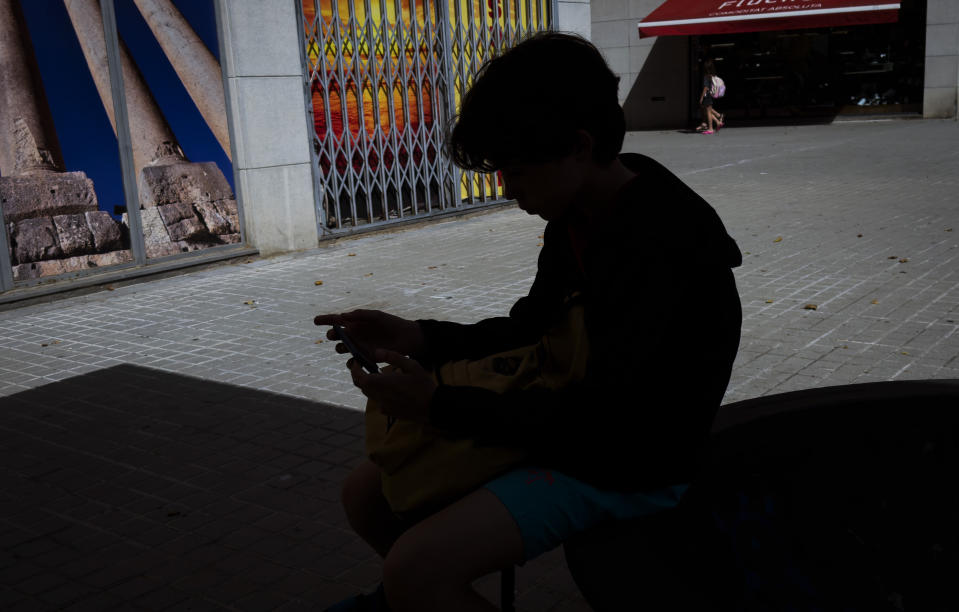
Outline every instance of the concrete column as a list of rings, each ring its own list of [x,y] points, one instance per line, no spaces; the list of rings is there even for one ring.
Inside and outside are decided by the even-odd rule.
[[[65,167],[52,116],[45,93],[27,25],[18,0],[0,0],[0,173],[7,176],[31,174],[44,171],[62,172]]]
[[[927,0],[927,14],[925,55],[925,71],[923,101],[923,116],[929,118],[950,118],[959,117],[959,52],[959,3],[954,0]]]
[[[219,63],[190,25],[170,0],[133,0],[195,104],[227,156],[231,158],[231,152],[221,70]]]
[[[123,80],[131,132],[134,166],[138,175],[144,167],[178,162],[186,159],[174,135],[125,45],[121,39],[120,49]],[[64,0],[65,4],[102,102],[116,134],[116,127],[110,83],[103,26],[99,0]]]
[[[313,129],[308,121],[309,111],[301,53],[304,47],[303,32],[298,26],[295,11],[302,10],[300,4],[284,0],[265,0],[254,2],[217,0],[216,5],[225,42],[225,51],[221,59],[228,82],[227,93],[234,126],[233,139],[236,155],[234,162],[242,201],[247,240],[264,254],[317,247],[318,232],[310,147]]]

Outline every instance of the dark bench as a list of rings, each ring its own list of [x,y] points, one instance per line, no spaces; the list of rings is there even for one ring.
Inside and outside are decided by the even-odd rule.
[[[586,601],[596,610],[812,610],[959,610],[959,594],[952,585],[959,573],[959,380],[922,380],[845,385],[778,394],[724,405],[717,414],[705,469],[676,509],[639,519],[600,526],[570,539],[564,546],[568,566]],[[504,609],[512,609],[512,571],[504,572]]]

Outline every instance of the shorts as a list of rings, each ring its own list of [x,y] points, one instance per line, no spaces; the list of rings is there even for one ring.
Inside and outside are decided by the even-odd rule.
[[[530,560],[558,546],[571,536],[608,520],[630,519],[675,507],[689,485],[681,484],[635,493],[599,490],[585,483],[553,470],[524,467],[508,472],[484,485],[504,504],[516,522],[522,535],[525,561]]]
[[[702,107],[706,107],[713,106],[714,102],[712,95],[707,93],[703,97],[701,104]]]

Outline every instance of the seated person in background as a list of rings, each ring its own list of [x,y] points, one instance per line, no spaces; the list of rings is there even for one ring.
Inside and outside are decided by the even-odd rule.
[[[618,80],[595,47],[579,36],[540,32],[487,63],[478,74],[447,139],[447,152],[460,168],[500,173],[507,197],[515,199],[521,209],[548,221],[533,285],[506,315],[469,324],[424,320],[414,321],[371,310],[316,316],[316,325],[341,325],[361,348],[395,370],[369,375],[353,360],[348,363],[355,384],[389,416],[430,424],[449,435],[527,451],[527,461],[440,510],[413,522],[398,519],[383,496],[379,467],[368,461],[357,467],[343,485],[343,502],[352,528],[384,558],[383,583],[377,592],[337,604],[331,610],[489,610],[496,609],[470,587],[477,578],[535,557],[561,544],[572,534],[607,520],[630,518],[674,506],[695,474],[715,415],[725,391],[739,342],[742,309],[731,269],[742,263],[739,249],[712,208],[664,166],[639,154],[620,154],[626,125],[617,95]],[[581,304],[587,341],[576,349],[586,365],[583,375],[549,388],[516,388],[499,393],[483,387],[445,385],[429,373],[440,364],[483,357],[538,342],[562,317],[572,299]]]

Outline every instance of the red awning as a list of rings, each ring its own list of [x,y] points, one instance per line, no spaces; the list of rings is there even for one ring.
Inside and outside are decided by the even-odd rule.
[[[896,22],[901,2],[878,3],[874,0],[667,0],[638,24],[640,37],[667,35],[695,35],[737,33],[768,30],[799,29]]]

